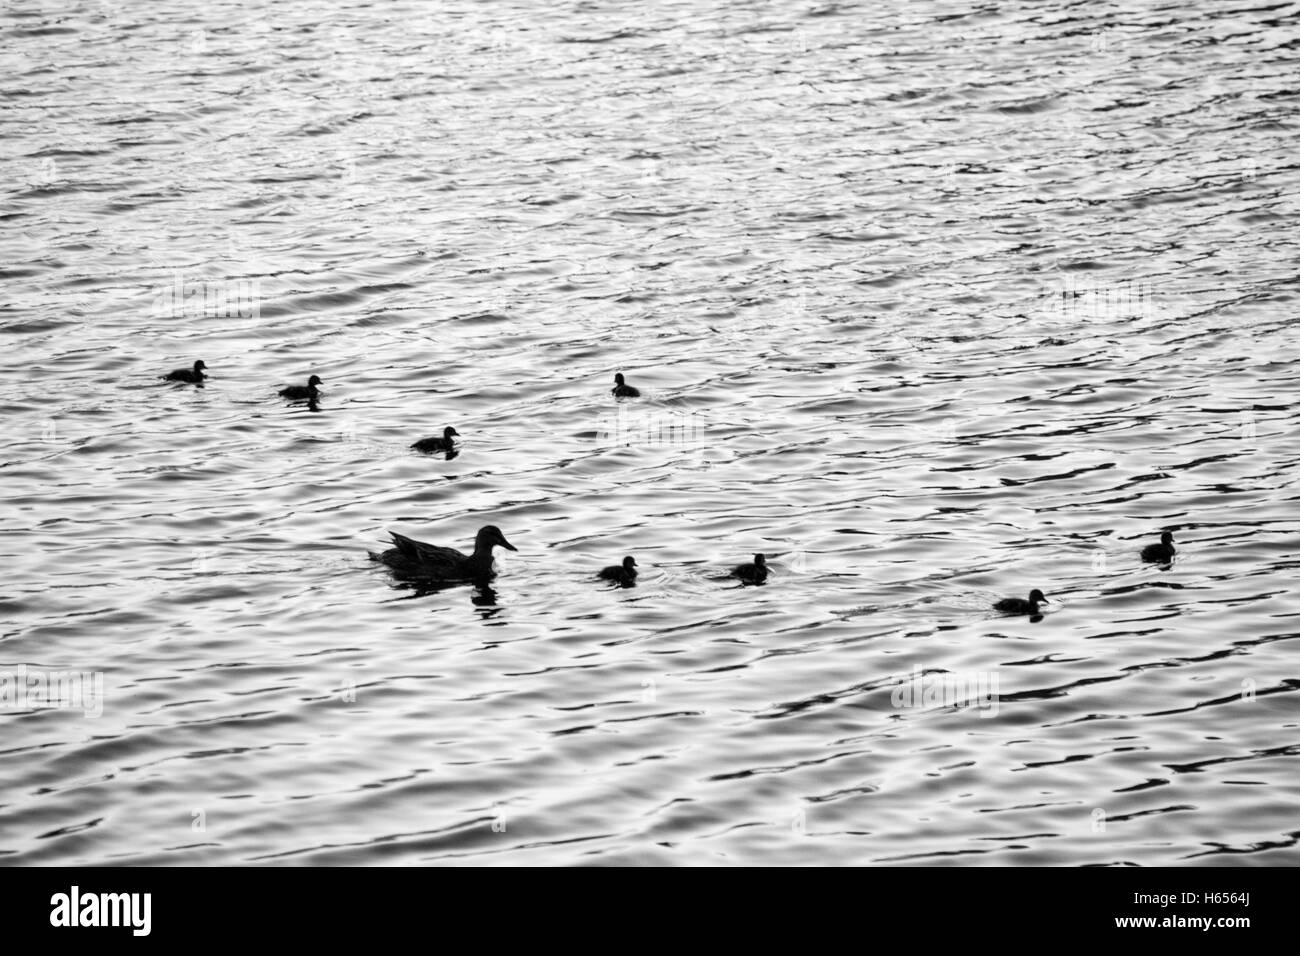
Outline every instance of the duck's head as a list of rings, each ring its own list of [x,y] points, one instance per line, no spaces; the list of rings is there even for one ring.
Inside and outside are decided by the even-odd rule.
[[[476,550],[490,549],[494,546],[501,546],[512,551],[517,551],[516,547],[509,543],[500,530],[495,526],[486,526],[480,529],[476,537]]]
[[[449,440],[454,436],[459,438],[459,434],[452,425],[444,428],[444,439]]]
[[[633,557],[629,555],[624,558],[622,562],[623,568],[628,571],[633,572],[637,566]]]
[[[1029,593],[1029,601],[1032,603],[1050,603],[1041,590],[1035,589]]]
[[[193,365],[193,369],[196,373],[206,370],[207,366],[203,360],[196,360]]]
[[[764,554],[760,553],[754,555],[754,565],[761,568],[766,568],[766,559]]]
[[[616,385],[621,386],[625,384],[625,379],[623,373],[620,372],[615,374],[614,380]]]
[[[1164,531],[1161,536],[1161,542],[1163,545],[1172,546],[1174,538],[1173,533],[1169,531]]]
[[[323,383],[319,376],[313,374],[309,379],[307,385],[309,388],[317,386],[323,384]]]

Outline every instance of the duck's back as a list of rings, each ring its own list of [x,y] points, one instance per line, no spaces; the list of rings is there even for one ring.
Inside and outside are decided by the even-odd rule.
[[[428,575],[448,575],[461,572],[467,567],[468,557],[455,549],[427,544],[390,531],[395,546],[377,555],[372,554],[373,558],[380,561],[397,570]]]
[[[413,560],[432,563],[442,562],[457,563],[467,561],[469,557],[454,548],[432,545],[414,540],[395,532],[390,532],[395,544],[402,553]]]

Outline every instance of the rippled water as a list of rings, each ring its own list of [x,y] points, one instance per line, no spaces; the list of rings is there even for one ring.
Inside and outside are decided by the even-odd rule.
[[[117,3],[7,4],[0,23],[3,253],[3,537],[0,859],[12,863],[886,863],[1109,864],[1294,862],[1297,836],[1297,429],[1297,4],[888,3],[606,4]],[[414,594],[365,558],[388,529],[463,548],[489,522],[513,540],[493,589]],[[13,692],[16,681],[66,671],[101,676],[103,698],[59,710]],[[989,602],[1037,587],[1053,601],[1041,619],[996,617]],[[765,588],[737,588],[714,577],[762,550],[775,571]],[[632,552],[642,567],[638,588],[605,590],[591,575]],[[452,461],[405,449],[449,423],[465,437]],[[1137,549],[1174,528],[1180,553],[1170,570],[1140,563]],[[327,383],[317,412],[275,396],[315,372]],[[203,390],[157,380],[198,357],[213,375]],[[608,393],[618,369],[645,394],[619,407]]]

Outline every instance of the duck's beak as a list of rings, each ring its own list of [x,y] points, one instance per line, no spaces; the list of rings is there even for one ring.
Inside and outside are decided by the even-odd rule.
[[[505,538],[503,534],[498,533],[498,544],[512,551],[517,552],[517,548],[508,542]]]

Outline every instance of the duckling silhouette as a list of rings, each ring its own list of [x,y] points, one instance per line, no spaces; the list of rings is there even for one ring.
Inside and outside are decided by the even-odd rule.
[[[998,601],[993,605],[994,609],[1004,613],[1022,615],[1020,614],[1038,615],[1040,603],[1050,603],[1039,589],[1035,589],[1030,592],[1027,600],[1016,598],[1005,598]]]
[[[744,584],[757,585],[764,584],[768,576],[769,572],[764,554],[759,553],[754,555],[753,563],[739,565],[731,572],[730,577],[739,578]]]
[[[1148,545],[1141,550],[1140,556],[1143,561],[1157,563],[1169,563],[1174,559],[1175,549],[1173,545],[1173,532],[1166,531],[1162,533],[1160,543]]]
[[[607,566],[597,574],[600,579],[614,582],[624,587],[631,587],[635,585],[638,572],[634,558],[629,555],[624,558],[621,565]]]
[[[279,391],[279,396],[293,400],[303,400],[316,401],[319,397],[318,385],[323,384],[318,376],[313,374],[309,379],[306,386],[289,386]]]
[[[641,393],[638,389],[625,383],[624,374],[620,372],[615,374],[615,386],[612,390],[612,394],[617,397],[639,397]]]
[[[415,450],[426,453],[439,452],[449,452],[453,450],[454,444],[453,437],[459,437],[459,433],[451,426],[446,426],[441,437],[432,437],[418,440],[409,447]]]
[[[206,377],[204,371],[207,367],[204,361],[196,360],[191,368],[184,368],[173,370],[161,378],[167,381],[173,381],[194,384],[201,384]]]
[[[492,550],[498,545],[512,551],[517,551],[496,526],[489,525],[480,529],[476,535],[473,553],[468,556],[455,549],[427,544],[390,531],[395,546],[378,554],[370,553],[370,558],[385,564],[398,576],[421,581],[484,581],[494,576]]]

